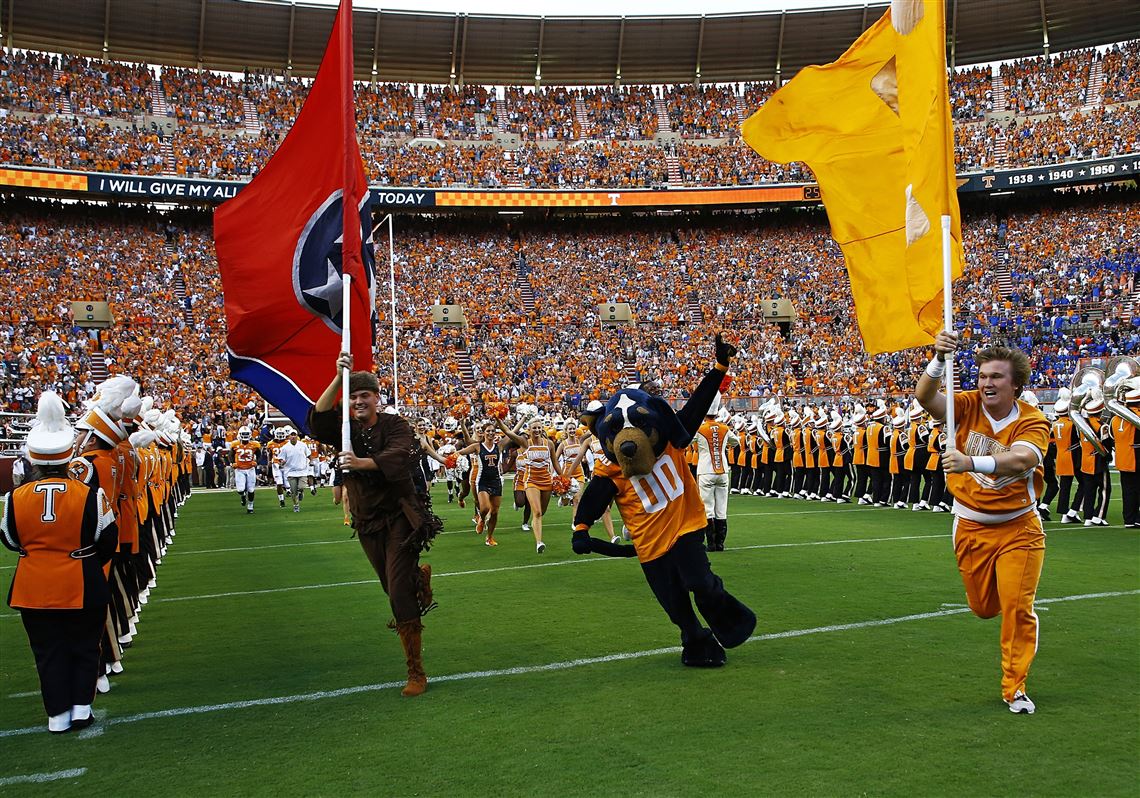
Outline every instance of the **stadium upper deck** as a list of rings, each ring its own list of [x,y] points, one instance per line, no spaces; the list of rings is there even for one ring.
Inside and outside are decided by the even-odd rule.
[[[360,138],[370,178],[388,186],[567,189],[732,186],[812,181],[805,167],[771,165],[738,144],[739,124],[803,64],[831,61],[882,12],[880,6],[798,12],[625,19],[556,19],[377,12],[356,13],[357,108]],[[142,2],[138,0],[13,0],[0,6],[0,29],[8,49],[0,66],[0,162],[84,171],[226,179],[251,177],[270,156],[301,106],[331,22],[332,8],[253,2]],[[1023,0],[950,0],[950,63],[1018,57],[995,72],[984,66],[957,72],[952,82],[959,171],[1058,163],[1139,151],[1140,7],[1126,0],[1081,5]],[[1131,43],[1097,54],[1088,46],[1123,40]],[[23,47],[65,53],[58,55],[12,50]]]
[[[770,164],[739,143],[740,123],[772,93],[771,83],[703,86],[679,85],[503,90],[391,84],[361,84],[357,91],[358,129],[368,173],[375,184],[410,187],[548,188],[562,189],[726,186],[810,182],[813,178],[805,166]],[[0,163],[93,172],[223,179],[249,178],[264,164],[292,123],[308,88],[307,81],[250,74],[242,78],[204,71],[106,63],[80,57],[13,51],[0,58]],[[957,73],[952,80],[958,171],[1047,164],[1140,152],[1140,42],[1133,41],[1102,52],[1078,51],[1047,59],[1033,57],[1005,65],[996,73],[981,67]]]

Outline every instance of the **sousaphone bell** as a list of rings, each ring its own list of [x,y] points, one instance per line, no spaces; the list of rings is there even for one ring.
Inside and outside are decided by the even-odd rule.
[[[1103,387],[1106,408],[1113,414],[1140,428],[1140,415],[1132,408],[1127,406],[1128,401],[1135,401],[1140,394],[1140,361],[1131,356],[1118,356],[1110,359],[1106,369],[1106,376]]]
[[[1107,457],[1107,452],[1100,440],[1098,432],[1093,429],[1081,411],[1087,408],[1092,412],[1098,405],[1103,407],[1104,396],[1105,372],[1094,366],[1087,366],[1078,370],[1071,379],[1070,385],[1071,395],[1069,416],[1078,432],[1094,449],[1100,456]]]

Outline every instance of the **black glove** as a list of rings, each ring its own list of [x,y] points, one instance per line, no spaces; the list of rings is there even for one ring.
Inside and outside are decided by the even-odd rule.
[[[721,333],[717,333],[715,340],[715,355],[717,363],[726,367],[729,365],[730,359],[736,355],[738,351],[736,347],[731,344],[724,341]]]
[[[574,530],[572,537],[572,545],[573,551],[577,554],[588,554],[592,552],[591,543],[591,539],[588,530]]]

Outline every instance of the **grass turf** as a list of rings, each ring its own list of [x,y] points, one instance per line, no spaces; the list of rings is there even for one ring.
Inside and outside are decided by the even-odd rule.
[[[1048,550],[1040,590],[1041,646],[1028,683],[1038,714],[1014,717],[1000,701],[999,622],[963,613],[964,594],[955,569],[946,515],[734,496],[730,502],[730,551],[712,555],[714,571],[759,615],[758,637],[730,653],[727,667],[709,672],[680,666],[676,632],[652,597],[635,561],[572,555],[567,509],[552,507],[547,520],[547,553],[538,556],[515,511],[504,507],[498,548],[486,548],[472,530],[471,510],[447,504],[438,486],[436,506],[447,526],[429,555],[439,607],[424,620],[428,695],[402,699],[403,660],[383,592],[325,490],[306,498],[301,515],[279,509],[268,491],[259,491],[256,514],[246,516],[232,493],[195,495],[182,511],[177,533],[112,693],[96,700],[104,721],[85,733],[54,737],[45,732],[34,667],[18,617],[0,612],[0,784],[5,794],[230,795],[655,795],[1133,795],[1140,780],[1140,534],[1120,527],[1118,498],[1109,529],[1048,524]],[[12,778],[87,768],[82,775],[45,784],[12,783]],[[0,577],[9,581],[14,559],[4,557]],[[1065,601],[1051,599],[1106,593],[1127,594]]]

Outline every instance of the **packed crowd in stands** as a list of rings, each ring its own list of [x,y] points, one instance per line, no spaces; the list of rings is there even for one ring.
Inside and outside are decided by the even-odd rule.
[[[738,136],[742,121],[735,91],[731,86],[695,86],[687,84],[671,87],[665,94],[665,101],[672,129],[687,138],[722,138]]]
[[[506,87],[504,94],[506,113],[505,119],[495,115],[494,122],[499,129],[518,134],[525,141],[573,141],[581,138],[581,130],[575,114],[575,99],[577,92],[559,87],[552,87],[541,91],[529,92],[517,87]]]
[[[667,156],[676,155],[684,186],[739,185],[813,179],[802,164],[779,165],[766,162],[739,144],[740,120],[762,105],[775,89],[771,82],[725,85],[509,88],[416,86],[396,83],[359,83],[356,88],[358,130],[370,180],[388,185],[499,188],[520,184],[532,188],[656,187],[668,183]],[[298,114],[312,81],[260,73],[232,76],[190,69],[162,68],[12,50],[0,55],[0,158],[4,163],[85,170],[240,179],[253,176],[274,152]],[[984,117],[994,106],[990,67],[957,70],[950,83],[959,170],[999,167],[996,144],[1005,137],[1010,167],[1136,152],[1140,129],[1140,107],[1126,104],[1140,99],[1140,42],[1129,42],[1100,53],[1077,51],[1052,57],[1026,58],[1000,67],[1010,110],[1018,116],[1002,130]],[[1096,58],[1104,69],[1103,105],[1084,110],[1090,69]],[[174,130],[150,124],[152,89],[162,92]],[[522,147],[509,158],[491,140],[498,129],[518,136]],[[672,130],[681,140],[658,144],[658,101],[662,102]],[[435,139],[446,146],[407,143],[416,137]],[[243,100],[253,108],[255,117],[247,120]],[[173,151],[163,157],[164,137]]]
[[[152,83],[152,74],[150,68],[143,65],[99,61],[76,56],[61,56],[59,67],[61,71],[59,82],[60,89],[67,98],[74,114],[90,117],[108,117],[131,120],[140,115],[150,113],[151,109],[149,94]]]
[[[995,166],[994,148],[998,136],[999,128],[994,122],[955,126],[954,130],[955,138],[955,162],[958,170],[974,170]]]
[[[1140,40],[1114,45],[1104,54],[1102,64],[1104,79],[1102,92],[1105,102],[1112,103],[1140,101]]]
[[[74,117],[19,117],[11,115],[0,117],[0,161],[9,164],[91,171],[136,174],[160,174],[164,167],[160,138],[156,132],[124,124]]]
[[[644,188],[664,185],[667,181],[666,163],[656,147],[615,142],[582,142],[575,146],[550,148],[533,145],[515,151],[520,178],[524,186],[543,188]]]
[[[1064,162],[1073,160],[1099,158],[1136,152],[1140,146],[1140,110],[1135,106],[1108,106],[1087,112],[1073,111],[1058,115],[1026,120],[1009,131],[1007,145],[1011,165],[1023,166]]]
[[[480,86],[466,86],[459,90],[448,87],[427,88],[423,95],[423,103],[428,129],[420,132],[431,137],[442,139],[490,139],[493,134],[493,126],[490,122],[494,109],[494,96],[487,88]],[[407,105],[407,100],[402,95],[392,112],[400,111],[406,115],[405,120],[414,117],[414,97],[409,97],[411,105]],[[380,97],[385,97],[387,92],[381,92]],[[483,124],[479,124],[481,115]]]
[[[1046,56],[1023,59],[1001,66],[1001,75],[1005,86],[1009,110],[1020,115],[1053,113],[1068,109],[1078,108],[1084,103],[1090,68],[1093,58],[1093,50],[1071,52],[1055,57]]]
[[[503,148],[495,146],[416,147],[407,145],[388,147],[366,140],[360,143],[366,172],[372,182],[386,185],[416,187],[445,187],[453,185],[487,188],[501,188],[508,185],[508,170]]]
[[[60,60],[60,56],[4,48],[0,53],[0,108],[39,114],[54,113],[56,109],[56,98],[61,89],[57,88],[53,77]]]
[[[676,155],[685,185],[715,185],[722,186],[776,183],[814,182],[814,177],[809,168],[803,163],[778,164],[767,161],[759,156],[739,139],[731,139],[719,144],[699,144],[682,141],[667,147],[667,151]]]
[[[561,219],[509,222],[499,219],[402,219],[396,224],[396,364],[400,396],[406,403],[444,407],[464,396],[534,401],[554,407],[605,395],[632,379],[659,378],[670,395],[682,396],[711,355],[710,330],[724,328],[740,342],[733,396],[862,396],[906,393],[928,352],[920,349],[869,358],[863,353],[841,256],[820,208],[701,218]],[[7,408],[26,409],[37,390],[53,384],[73,402],[90,395],[92,354],[99,348],[113,373],[117,366],[147,377],[146,390],[179,404],[193,420],[242,411],[253,400],[249,390],[226,379],[222,298],[208,217],[190,211],[173,217],[145,210],[8,199],[0,232],[0,285],[5,293],[0,328],[5,354],[0,375],[0,400]],[[1133,192],[1097,191],[1047,199],[973,200],[963,209],[967,272],[955,287],[956,322],[967,343],[961,380],[968,387],[977,375],[968,351],[976,341],[998,337],[1031,350],[1038,388],[1065,385],[1081,357],[1140,352],[1140,304],[1134,301],[1140,277],[1140,209]],[[105,299],[111,303],[116,322],[96,340],[75,327],[68,311],[70,299]],[[380,291],[377,366],[387,391],[392,384],[391,310]],[[762,320],[759,302],[772,296],[791,299],[799,317],[787,330]],[[430,323],[429,307],[437,303],[464,305],[469,327],[439,330]],[[638,325],[601,327],[597,304],[628,301]],[[457,348],[470,352],[474,388],[465,389]],[[1002,295],[997,269],[1009,268],[1014,291]],[[523,277],[533,292],[533,301],[522,292]]]
[[[588,139],[652,140],[658,128],[658,121],[653,90],[647,86],[625,86],[618,89],[606,87],[594,88],[583,92],[582,97],[588,124],[581,134]]]
[[[244,117],[242,84],[228,76],[203,70],[167,67],[162,71],[162,84],[168,103],[168,113],[176,118],[180,124],[199,125],[218,128],[235,128],[242,125]]]
[[[992,70],[986,66],[980,66],[957,71],[952,76],[950,93],[953,118],[955,122],[971,122],[983,119],[985,114],[993,110],[992,85]]]

